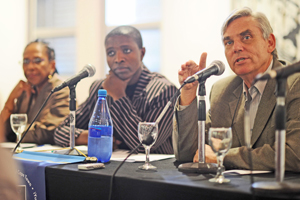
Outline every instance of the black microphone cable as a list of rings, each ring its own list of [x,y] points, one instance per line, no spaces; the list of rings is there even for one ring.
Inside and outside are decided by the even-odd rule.
[[[251,141],[251,136],[250,138],[251,132],[250,134],[251,129],[250,124],[250,116],[249,112],[250,108],[250,102],[248,102],[246,106],[245,104],[244,121],[244,127],[245,141],[247,149],[248,156],[250,169],[250,181],[251,187],[250,189],[252,200],[256,199],[255,198],[255,192],[252,187],[253,183],[254,183],[253,172],[252,152]],[[247,97],[249,95],[248,93]]]
[[[112,196],[113,186],[113,182],[115,175],[117,172],[129,157],[142,145],[142,142],[141,142],[132,150],[131,151],[127,156],[119,165],[114,172],[111,178],[110,184],[109,197],[108,199],[111,200]],[[149,136],[153,139],[150,135]]]
[[[113,185],[113,181],[114,177],[117,172],[129,157],[143,144],[150,145],[152,144],[154,139],[153,138],[151,135],[152,134],[148,134],[146,138],[135,147],[120,164],[116,169],[113,174],[111,178],[110,184],[109,199],[110,200],[112,196]],[[150,131],[150,133],[153,131],[153,127]]]
[[[20,144],[23,139],[26,135],[29,130],[34,122],[35,122],[40,113],[45,106],[47,102],[51,96],[54,92],[53,90],[52,90],[46,99],[36,115],[26,130],[22,135],[21,139],[18,142],[13,151],[13,153],[14,153]]]
[[[253,172],[252,152],[251,143],[251,139],[250,137],[246,139],[246,144],[248,156],[250,169],[250,181],[251,187],[250,189],[252,200],[256,199],[255,198],[255,192],[252,187],[253,183],[254,183]],[[245,139],[247,136],[247,134],[250,135],[250,118],[249,113],[250,105],[247,105],[245,109],[244,120],[244,125],[245,131],[244,129],[245,135]]]

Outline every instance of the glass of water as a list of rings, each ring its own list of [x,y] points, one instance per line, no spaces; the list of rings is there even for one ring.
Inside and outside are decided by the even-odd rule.
[[[232,143],[232,133],[231,128],[210,128],[209,131],[209,144],[216,155],[217,159],[218,166],[217,173],[215,177],[208,180],[211,182],[223,183],[230,182],[230,180],[225,178],[223,173],[224,171],[223,160],[226,154],[231,147]]]
[[[12,130],[14,131],[17,137],[17,144],[20,141],[22,134],[24,131],[26,127],[27,123],[27,114],[11,114],[10,117],[10,122]]]
[[[158,124],[154,122],[140,122],[138,126],[138,135],[140,142],[142,142],[145,149],[146,156],[146,160],[144,165],[140,166],[139,165],[139,169],[146,170],[155,170],[158,168],[149,163],[149,158],[150,150],[153,145],[156,141],[158,133]]]

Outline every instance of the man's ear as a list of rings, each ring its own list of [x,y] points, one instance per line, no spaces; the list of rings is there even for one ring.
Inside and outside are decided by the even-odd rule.
[[[146,49],[144,48],[146,47],[144,47],[140,49],[141,51],[141,61],[142,61],[145,54]]]
[[[276,40],[274,34],[271,33],[269,36],[268,41],[268,52],[271,53],[275,50],[276,46]]]

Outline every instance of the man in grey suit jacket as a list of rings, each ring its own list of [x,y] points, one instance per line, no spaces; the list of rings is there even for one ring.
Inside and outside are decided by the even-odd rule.
[[[252,157],[253,169],[258,170],[274,170],[275,166],[275,124],[274,119],[276,103],[276,80],[260,81],[252,85],[253,80],[259,73],[263,73],[276,68],[281,67],[285,64],[277,59],[276,42],[271,26],[263,13],[254,13],[248,8],[243,8],[232,13],[224,24],[222,30],[223,42],[225,49],[225,53],[229,66],[236,75],[225,78],[215,83],[211,90],[210,99],[211,110],[207,113],[206,128],[206,132],[211,127],[232,127],[233,138],[232,147],[225,156],[224,163],[226,169],[232,169],[236,168],[245,169],[250,169],[250,163],[244,137],[244,113],[245,103],[250,103],[250,118]],[[175,109],[173,128],[173,145],[175,156],[178,161],[189,162],[191,161],[198,162],[197,138],[198,129],[197,122],[197,112],[196,93],[198,82],[188,84],[183,88]],[[298,148],[300,141],[300,74],[295,74],[287,78],[286,113],[286,142],[285,146],[286,156],[286,170],[291,171],[300,171],[300,148]],[[189,61],[181,66],[179,73],[179,80],[181,84],[187,77],[204,68],[206,60],[206,53],[202,53],[199,65],[192,61]],[[210,146],[205,145],[205,160],[209,163],[217,163],[216,157]]]

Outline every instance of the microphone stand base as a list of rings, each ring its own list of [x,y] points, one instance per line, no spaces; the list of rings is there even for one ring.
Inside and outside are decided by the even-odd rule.
[[[205,174],[214,173],[214,175],[217,171],[217,164],[213,163],[196,163],[193,162],[189,163],[185,163],[181,164],[178,166],[178,170],[185,173],[194,173]]]
[[[51,152],[57,154],[70,155],[81,155],[86,157],[86,155],[76,148],[72,148],[71,147],[67,148],[64,148],[56,150],[54,150]],[[72,154],[73,151],[77,152],[75,153],[77,154]]]
[[[261,194],[267,194],[265,195],[272,194],[290,194],[288,195],[296,194],[300,194],[300,184],[296,183],[280,182],[257,182],[252,184],[252,188],[253,192]]]
[[[12,153],[17,154],[24,152],[23,151],[25,150],[19,149],[18,148],[15,150],[16,151]]]

